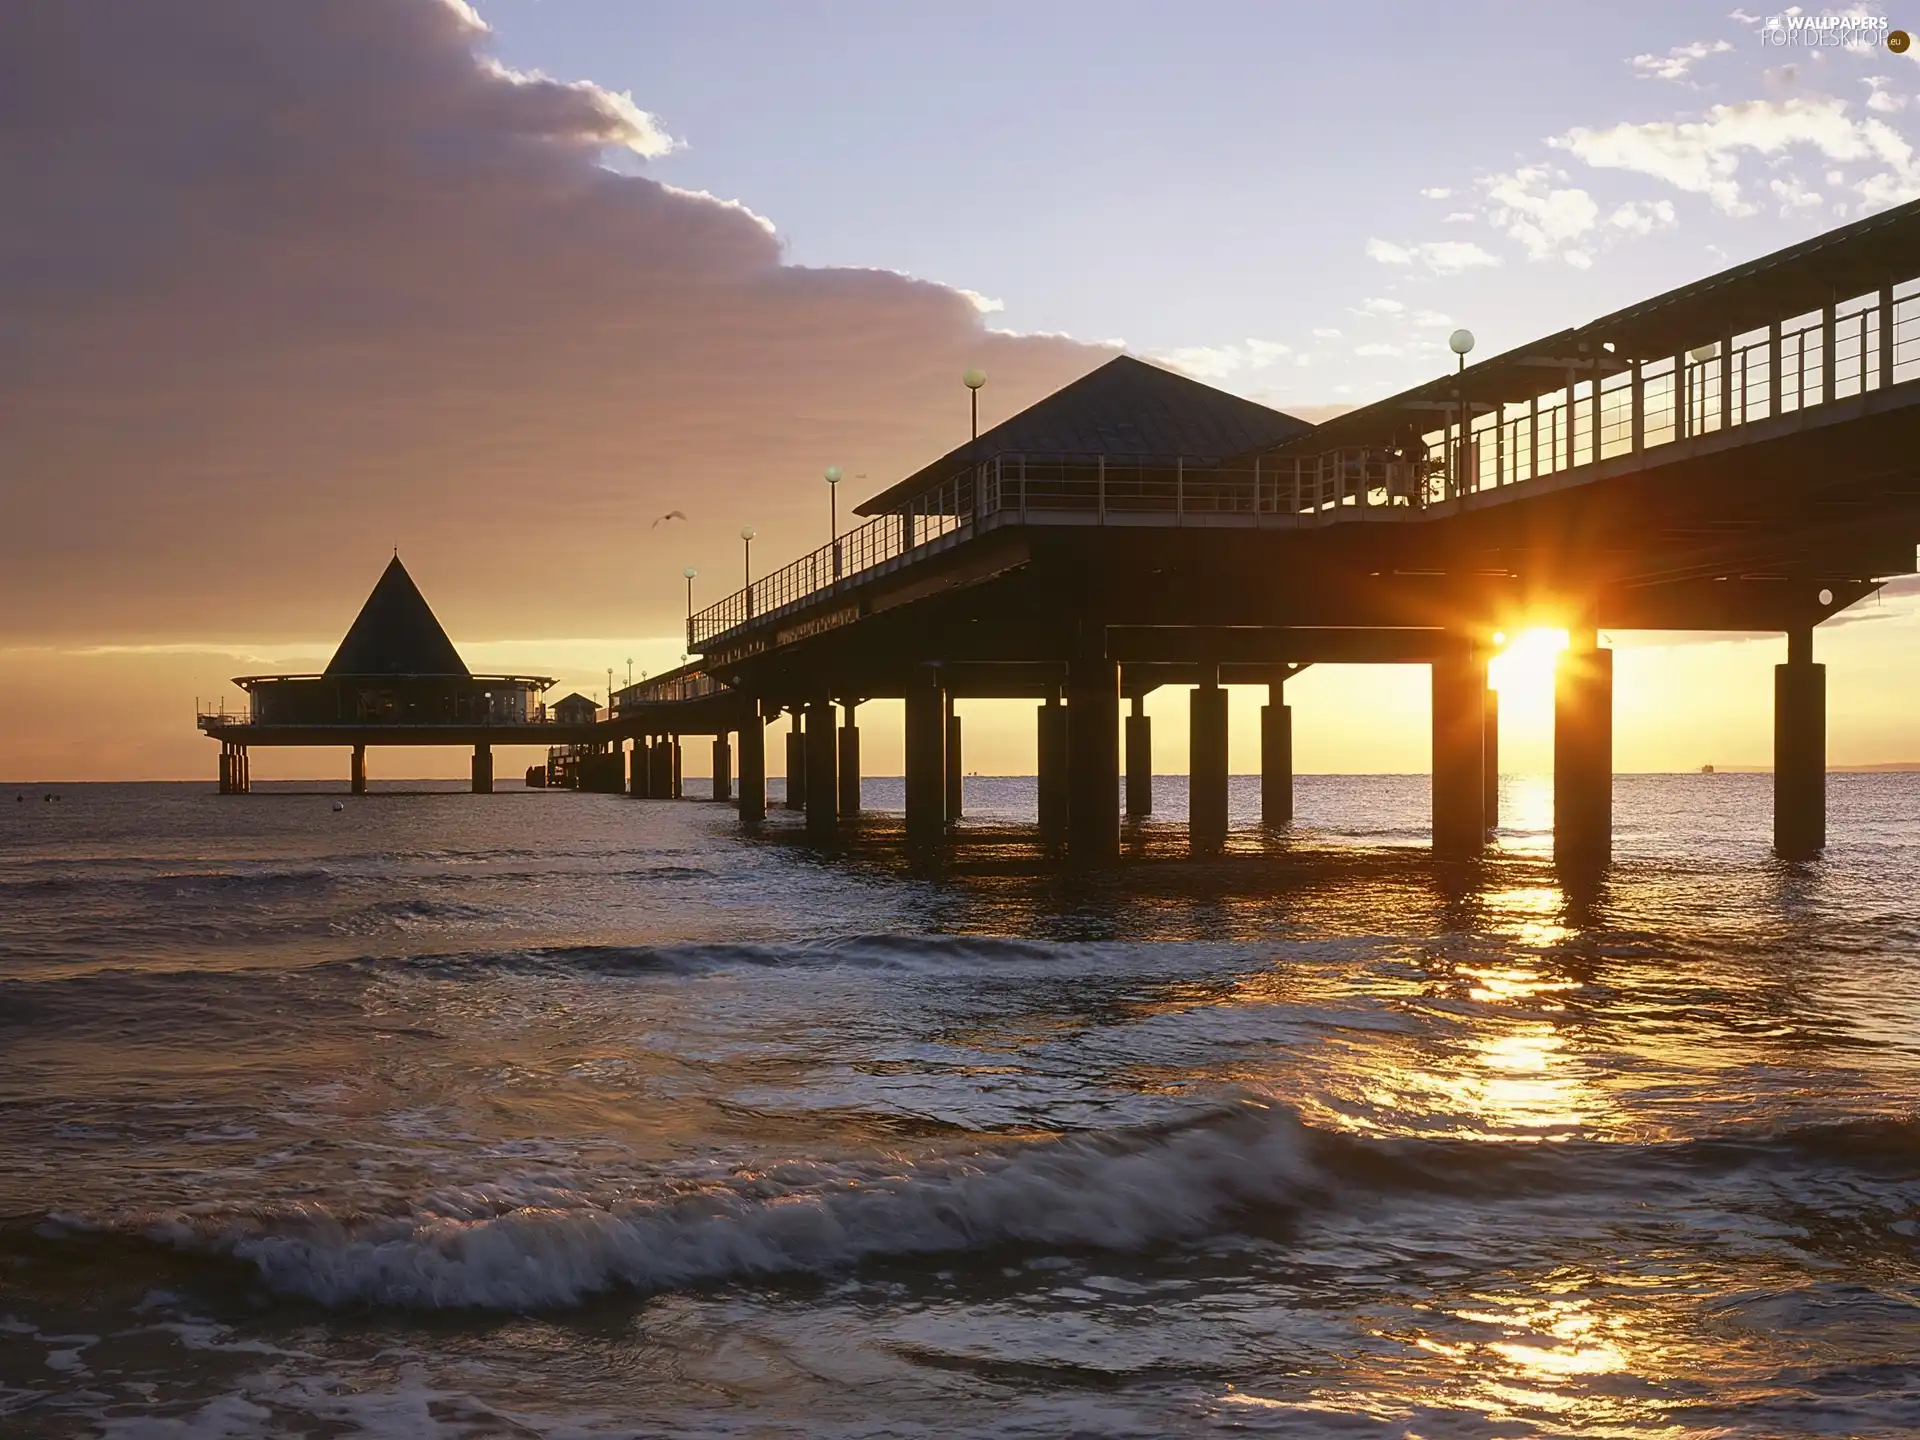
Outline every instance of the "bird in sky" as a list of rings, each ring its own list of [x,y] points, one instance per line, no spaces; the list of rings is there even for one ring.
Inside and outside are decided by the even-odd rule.
[[[673,509],[652,521],[650,528],[656,528],[665,521],[678,520],[686,521],[687,517],[685,513],[678,509]]]

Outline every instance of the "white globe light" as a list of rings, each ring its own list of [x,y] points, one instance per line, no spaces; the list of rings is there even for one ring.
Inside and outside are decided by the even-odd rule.
[[[836,465],[829,465],[824,472],[826,482],[830,485],[837,485],[842,477],[842,470]]]
[[[1717,357],[1719,350],[1718,342],[1710,342],[1691,349],[1688,353],[1688,358],[1697,364],[1704,363]]]
[[[1476,341],[1471,331],[1462,328],[1456,330],[1450,335],[1448,343],[1451,350],[1457,355],[1464,356],[1472,350]]]
[[[683,572],[684,577],[689,580],[694,579],[697,575],[697,570],[692,567],[687,567]]]
[[[963,384],[970,389],[977,390],[985,385],[986,379],[985,372],[978,368],[970,368],[963,373]]]
[[[751,526],[744,526],[740,533],[742,539],[748,541],[756,537],[756,530]]]

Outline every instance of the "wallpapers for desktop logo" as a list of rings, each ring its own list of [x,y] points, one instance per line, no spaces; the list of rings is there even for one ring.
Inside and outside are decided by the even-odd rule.
[[[1885,47],[1895,53],[1905,53],[1911,45],[1907,31],[1893,29],[1888,17],[1857,14],[1835,15],[1831,14],[1813,15],[1789,12],[1767,16],[1759,32],[1761,44],[1774,47],[1832,48],[1841,47]]]

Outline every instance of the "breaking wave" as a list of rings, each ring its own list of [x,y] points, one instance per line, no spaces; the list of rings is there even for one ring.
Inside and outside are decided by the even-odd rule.
[[[1899,1122],[1809,1127],[1774,1135],[1730,1136],[1660,1145],[1498,1143],[1400,1138],[1372,1139],[1314,1130],[1286,1109],[1248,1100],[1171,1125],[1014,1143],[957,1158],[794,1161],[696,1178],[581,1187],[564,1175],[532,1174],[490,1185],[437,1191],[396,1212],[336,1212],[314,1205],[259,1207],[193,1216],[129,1217],[104,1225],[71,1216],[41,1221],[33,1230],[42,1241],[143,1237],[189,1254],[242,1262],[272,1291],[333,1306],[539,1310],[573,1306],[613,1289],[656,1291],[753,1278],[834,1273],[868,1262],[1022,1247],[1128,1253],[1240,1231],[1273,1233],[1307,1212],[1349,1206],[1364,1195],[1471,1195],[1476,1206],[1542,1193],[1575,1194],[1592,1203],[1605,1191],[1685,1182],[1685,1172],[1825,1168],[1908,1177],[1920,1152],[1920,1124]],[[1890,1226],[1904,1246],[1911,1221]]]

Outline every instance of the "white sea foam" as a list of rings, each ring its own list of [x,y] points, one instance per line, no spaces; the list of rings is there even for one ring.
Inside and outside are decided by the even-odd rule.
[[[208,1229],[200,1221],[157,1226],[161,1237],[196,1247],[210,1245],[253,1263],[271,1287],[326,1303],[523,1309],[565,1306],[614,1287],[667,1288],[740,1276],[829,1271],[868,1259],[978,1250],[1010,1242],[1123,1251],[1214,1232],[1237,1210],[1297,1204],[1319,1187],[1304,1129],[1291,1112],[1248,1103],[1237,1112],[1178,1129],[1031,1143],[967,1157],[907,1165],[795,1163],[641,1200],[608,1204],[560,1187],[504,1210],[492,1193],[447,1192],[399,1217],[343,1218],[309,1210]]]

